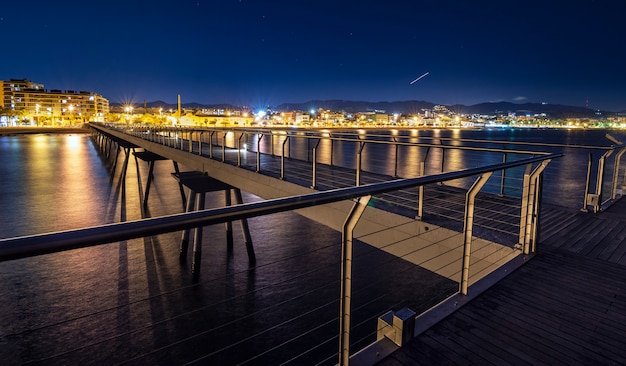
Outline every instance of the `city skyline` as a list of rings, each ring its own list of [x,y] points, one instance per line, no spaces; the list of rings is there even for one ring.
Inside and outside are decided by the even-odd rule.
[[[0,8],[0,31],[7,35],[5,45],[8,55],[0,59],[0,80],[25,78],[45,84],[48,89],[90,90],[103,95],[113,103],[141,103],[145,100],[175,103],[178,93],[184,102],[257,106],[335,99],[376,102],[385,101],[420,100],[449,105],[500,101],[560,104],[612,111],[626,111],[626,72],[620,63],[626,52],[619,21],[622,6],[616,2],[603,1],[565,2],[526,2],[521,6],[492,1],[480,1],[469,4],[459,1],[429,2],[393,1],[382,4],[378,1],[302,1],[298,2],[238,0],[214,2],[200,1],[155,1],[143,3],[108,2],[98,7],[90,7],[79,1],[52,2],[36,1],[27,4],[12,2]]]

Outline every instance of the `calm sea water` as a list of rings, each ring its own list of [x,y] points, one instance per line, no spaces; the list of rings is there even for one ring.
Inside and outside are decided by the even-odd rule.
[[[308,364],[336,362],[339,302],[340,234],[292,213],[285,213],[249,220],[258,261],[256,268],[250,268],[237,223],[232,250],[227,245],[223,225],[205,228],[203,264],[199,283],[192,283],[189,266],[178,263],[180,232],[21,260],[0,263],[0,360],[9,365],[30,362],[40,364],[233,364],[244,362],[251,364]],[[120,181],[121,161],[113,170],[112,161],[101,154],[87,135],[41,135],[0,136],[0,223],[0,237],[4,238],[77,228],[182,212],[182,205],[171,162],[157,162],[148,208],[143,211],[139,202],[149,169],[144,162],[130,160],[126,182]],[[389,310],[407,306],[419,312],[456,290],[456,284],[369,247],[358,245],[355,263],[353,315],[355,349],[375,340],[376,317]],[[482,131],[419,131],[420,134],[513,141],[542,141],[572,144],[606,144],[603,131],[486,130]],[[207,207],[222,207],[224,200],[222,193],[207,194]],[[586,165],[586,151],[564,164]],[[567,185],[570,178],[567,174],[554,173],[561,184]],[[426,284],[439,289],[433,293],[420,291]],[[260,198],[244,194],[244,201],[254,201]]]

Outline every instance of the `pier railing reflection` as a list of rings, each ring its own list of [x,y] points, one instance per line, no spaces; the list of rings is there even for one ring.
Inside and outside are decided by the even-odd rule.
[[[252,338],[258,337],[269,343],[267,333],[296,324],[303,316],[317,319],[309,329],[298,328],[292,339],[281,339],[265,346],[265,350],[236,362],[261,362],[268,359],[270,363],[309,361],[330,364],[349,364],[351,355],[372,343],[386,342],[395,337],[382,327],[379,318],[383,313],[411,307],[418,315],[451,296],[467,296],[472,290],[472,286],[515,258],[534,252],[536,245],[543,172],[547,164],[562,154],[544,154],[507,162],[417,177],[349,186],[298,196],[145,219],[63,232],[0,240],[0,262],[152,236],[188,229],[284,212],[335,204],[347,209],[340,246],[341,260],[337,262],[342,271],[337,286],[339,296],[324,302],[311,303],[312,309],[303,309],[308,302],[300,305],[297,314],[283,318],[278,308],[273,324],[251,330],[251,334],[213,351],[200,351],[189,362],[203,362]],[[386,211],[385,201],[372,198],[406,189],[439,185],[456,180],[472,180],[469,190],[461,193],[464,210],[463,228],[457,231]],[[515,245],[503,245],[492,240],[476,237],[473,224],[475,208],[491,200],[480,201],[476,194],[500,171],[510,171],[520,167],[527,168],[521,180],[519,201],[515,206],[517,226],[520,230]],[[353,265],[368,266],[374,255],[380,252],[386,253],[384,263],[374,262],[386,268],[390,277],[380,277],[380,271],[370,268],[360,272],[353,272]],[[392,280],[400,282],[395,288],[410,280],[412,298],[400,298],[384,291]],[[207,332],[200,330],[195,334],[183,336],[159,348],[160,352],[187,340],[194,341]],[[278,353],[289,355],[287,359],[267,358],[281,348],[290,350]],[[133,356],[133,360],[148,359],[156,350]],[[336,326],[340,331],[330,334],[321,328]],[[322,292],[336,293],[333,286],[327,287],[324,283]],[[322,318],[315,314],[322,309],[329,316]],[[336,311],[328,311],[330,305],[340,309],[338,317]],[[327,344],[334,350],[326,354]],[[237,327],[247,327],[245,320]],[[367,244],[354,251],[359,243]],[[252,309],[255,314],[265,309]],[[293,296],[300,297],[308,293]]]

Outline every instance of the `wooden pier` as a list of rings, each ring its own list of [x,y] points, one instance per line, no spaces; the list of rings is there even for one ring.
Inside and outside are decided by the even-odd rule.
[[[538,254],[526,264],[461,308],[417,337],[407,345],[381,361],[379,365],[503,365],[507,364],[522,365],[562,364],[567,365],[626,365],[626,202],[621,200],[604,212],[597,214],[580,212],[576,213],[549,209],[551,213],[543,218]]]

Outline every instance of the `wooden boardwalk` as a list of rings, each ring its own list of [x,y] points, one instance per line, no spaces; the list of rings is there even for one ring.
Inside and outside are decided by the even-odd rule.
[[[383,365],[494,365],[589,364],[626,364],[626,234],[626,200],[622,200],[605,212],[597,214],[543,205],[538,253],[532,260],[455,312],[420,335],[406,346],[379,362]],[[478,196],[474,236],[498,237],[500,243],[514,245],[519,228],[519,202],[491,194],[484,197]],[[463,190],[445,185],[426,186],[425,221],[456,230],[462,229]],[[354,185],[354,170],[319,165],[317,188],[323,190]],[[302,161],[286,159],[286,176],[282,179],[306,186],[311,184],[310,166]],[[407,190],[381,197],[399,210],[414,212],[415,205],[402,206],[397,203],[416,203],[416,191]],[[261,173],[280,178],[280,157],[263,155],[261,159]],[[362,171],[362,184],[395,178]],[[226,163],[236,163],[236,151],[226,149]],[[242,168],[255,169],[251,158]]]
[[[558,210],[550,209],[551,214],[544,217],[538,253],[533,259],[466,305],[420,335],[408,344],[381,361],[380,365],[552,365],[626,365],[626,200],[622,200],[600,214],[563,212],[562,217],[553,213]]]

